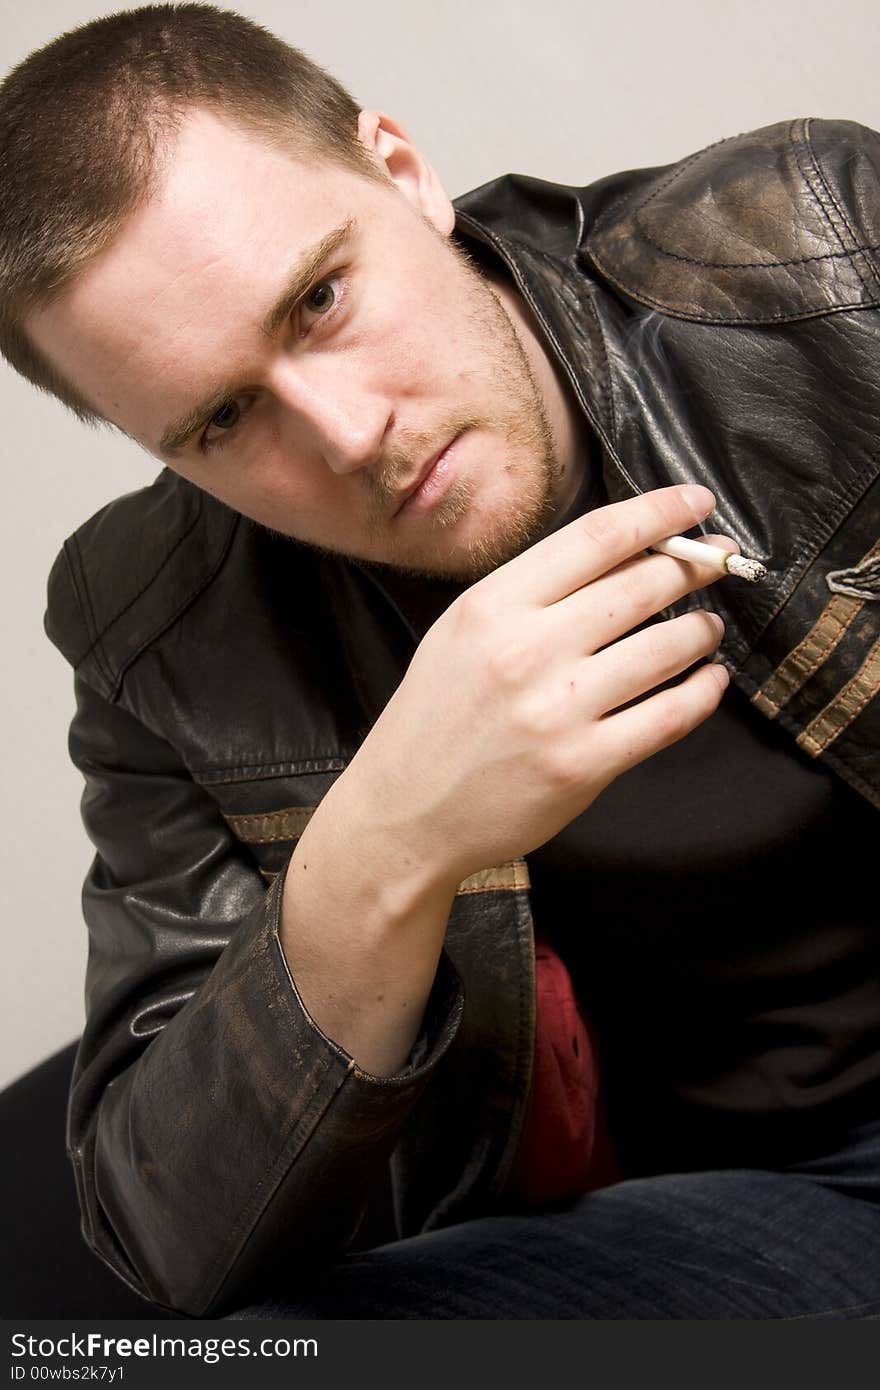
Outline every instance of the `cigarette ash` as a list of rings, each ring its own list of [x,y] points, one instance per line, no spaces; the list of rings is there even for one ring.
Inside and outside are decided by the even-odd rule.
[[[739,555],[733,554],[726,558],[725,566],[729,574],[753,583],[759,582],[765,578],[767,573],[766,567],[759,561]]]

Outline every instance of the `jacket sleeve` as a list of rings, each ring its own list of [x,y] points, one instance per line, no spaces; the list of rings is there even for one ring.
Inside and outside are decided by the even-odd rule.
[[[386,1161],[398,1135],[456,1033],[462,1012],[461,985],[444,954],[409,1066],[391,1078],[367,1075],[313,1023],[299,998],[280,947],[277,927],[284,873],[268,889],[207,793],[191,779],[172,748],[122,708],[109,702],[76,677],[77,708],[70,732],[70,754],[84,776],[83,819],[96,851],[82,897],[90,937],[85,1026],[75,1065],[68,1112],[68,1150],[76,1175],[85,1239],[116,1272],[146,1299],[195,1316],[214,1316],[262,1297],[282,1259],[288,1279],[300,1260],[305,1271],[343,1251],[355,1234],[373,1192],[386,1181]]]

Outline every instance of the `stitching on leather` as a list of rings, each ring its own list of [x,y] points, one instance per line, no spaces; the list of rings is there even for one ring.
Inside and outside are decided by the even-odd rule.
[[[75,534],[70,541],[70,547],[75,563],[70,563],[71,574],[77,599],[84,614],[89,635],[92,639],[90,644],[77,660],[77,668],[93,650],[97,663],[106,683],[112,687],[112,674],[106,661],[105,655],[100,645],[100,639],[103,634],[99,632],[91,599],[85,579],[82,554],[78,539]]]
[[[237,827],[240,818],[223,816],[230,828],[243,843],[250,845],[270,845],[282,843],[297,844],[307,826],[308,820],[300,827],[291,826],[287,833],[270,834],[254,839],[246,838],[247,827],[242,827],[241,833]],[[303,812],[307,810],[312,813],[316,808],[302,808]],[[268,817],[261,817],[257,819],[265,819]]]
[[[805,126],[798,137],[796,133],[799,123],[795,122],[792,126],[789,137],[792,152],[803,183],[819,214],[823,217],[844,255],[849,256],[849,250],[829,207],[824,203],[819,191],[815,188],[803,161],[803,154],[807,148],[806,131]],[[813,160],[813,172],[817,172],[815,168],[815,160]]]
[[[831,193],[826,182],[821,173],[809,136],[808,122],[804,122],[799,140],[791,139],[792,147],[799,172],[816,205],[845,254],[866,295],[870,298],[872,294],[871,288],[866,282],[853,258],[858,253],[857,240],[852,229],[847,222]],[[827,195],[825,199],[821,196],[821,189],[815,188],[802,161],[802,152],[806,152],[810,157],[813,173]],[[846,247],[846,240],[834,216],[835,211],[839,217],[844,229],[849,235],[850,243],[856,243],[851,250]]]
[[[803,123],[801,142],[809,156],[813,174],[820,185],[826,196],[827,203],[831,205],[839,220],[849,237],[850,244],[854,246],[858,244],[857,233],[847,217],[846,211],[837,200],[824,174],[811,137],[812,119],[807,117]],[[836,227],[834,228],[842,247],[847,243]],[[828,210],[826,214],[833,226],[832,213]]]
[[[661,255],[688,265],[693,265],[711,269],[774,269],[836,259],[851,259],[853,252],[863,253],[880,249],[880,243],[869,243],[853,247],[853,251],[844,249],[839,252],[780,260],[752,262],[721,262],[704,260],[668,250],[651,236],[639,221],[639,215],[674,182],[685,172],[689,165],[709,151],[728,142],[721,139],[683,162],[674,173],[632,210],[631,217],[635,228],[641,238]],[[792,144],[799,169],[808,189],[833,227],[830,216],[818,198],[798,160],[797,149],[792,139]],[[625,201],[625,197],[610,208],[608,213],[596,227],[596,235],[601,236],[605,224]],[[871,293],[859,274],[860,280],[867,293]],[[837,235],[838,242],[843,245],[841,238]]]
[[[804,130],[804,139],[811,156],[814,169],[826,192],[848,232],[852,242],[857,245],[858,239],[856,230],[851,223],[845,208],[839,203],[823,171],[811,139],[812,119],[807,117]],[[875,281],[880,285],[880,273],[863,249],[853,251],[852,256],[863,255],[866,263]],[[857,265],[853,261],[853,267],[865,287],[867,293],[871,293],[870,287],[865,282]]]
[[[741,263],[709,261],[686,256],[666,249],[653,239],[641,226],[636,223],[639,235],[656,250],[665,257],[691,265],[712,269],[754,269],[773,270],[786,267],[836,259],[850,259],[853,253],[846,251],[783,260]],[[880,249],[880,243],[873,243],[854,248],[854,252],[865,252]]]
[[[536,1008],[533,1004],[535,985],[534,948],[535,937],[534,918],[529,897],[520,895],[516,900],[517,938],[527,929],[529,940],[530,969],[519,971],[517,1042],[515,1051],[517,1091],[521,1099],[519,1136],[514,1140],[512,1134],[501,1148],[490,1190],[495,1193],[501,1191],[508,1180],[515,1158],[528,1104],[534,1056],[534,1032],[536,1028]],[[527,1040],[527,1028],[531,1036]],[[531,1020],[530,1028],[526,1020]]]
[[[73,664],[76,668],[92,648],[97,640],[94,635],[94,626],[93,617],[87,594],[85,594],[77,571],[75,536],[71,536],[64,544],[62,549],[67,573],[73,592],[76,606],[79,614],[82,618],[86,633],[87,645],[74,659]]]
[[[589,312],[592,317],[598,332],[603,362],[603,375],[599,385],[605,399],[610,418],[611,427],[615,450],[618,444],[618,432],[616,412],[613,391],[611,384],[611,374],[607,344],[601,320],[596,308],[592,295],[588,295],[586,300]]]
[[[93,621],[92,628],[97,634],[93,642],[80,659],[81,662],[99,641],[120,618],[124,616],[143,594],[155,581],[180,546],[186,539],[197,523],[201,515],[202,506],[199,499],[196,513],[191,523],[178,539],[156,569],[143,585],[122,608],[111,617],[101,631],[97,632],[97,626]]]
[[[306,807],[295,806],[272,811],[239,814],[233,813],[224,816],[225,820],[239,824],[246,828],[257,822],[272,818],[277,818],[283,816],[296,816],[306,814],[311,814],[318,808],[314,806]]]
[[[197,583],[183,597],[177,607],[162,617],[146,634],[141,644],[124,659],[116,677],[113,689],[113,699],[117,696],[127,669],[155,639],[160,634],[173,624],[199,594],[203,592],[211,583],[224,564],[241,519],[239,515],[234,517],[215,565],[206,575],[200,576]]]
[[[295,759],[279,763],[266,763],[262,762],[238,764],[222,768],[189,769],[194,779],[212,785],[233,785],[244,778],[259,779],[259,774],[266,778],[296,776],[322,775],[326,773],[343,770],[347,764],[346,757],[337,749],[330,753],[317,753],[306,758]]]
[[[732,136],[723,138],[701,149],[677,164],[667,178],[642,202],[637,205],[633,212],[633,217],[680,177],[689,166],[711,150],[740,137]],[[627,203],[628,194],[624,193],[612,203],[595,225],[595,234],[600,235],[606,223],[613,218],[615,213]]]
[[[227,1236],[210,1265],[202,1286],[207,1292],[205,1307],[215,1301],[239,1260],[247,1240],[300,1155],[290,1151],[293,1136],[299,1128],[308,1131],[301,1153],[307,1146],[321,1117],[333,1102],[346,1079],[345,1073],[327,1094],[326,1085],[336,1058],[327,1055],[317,1061],[311,1100],[300,1115],[295,1115],[280,1141],[275,1160],[258,1181]],[[277,879],[266,896],[276,895],[270,907],[267,901],[270,929],[259,941],[247,966],[247,973],[264,968],[264,961],[274,961],[273,944],[277,930],[281,896],[276,887]],[[289,1016],[284,1016],[287,1035],[295,1039],[297,1031],[294,1009]],[[273,963],[269,968],[273,976],[277,973]]]
[[[786,703],[797,694],[834,652],[855,619],[862,610],[864,604],[845,596],[830,601],[806,635],[783,659],[752,699],[764,713],[774,718]],[[799,659],[811,652],[806,665],[800,665]],[[770,693],[775,687],[775,694]]]
[[[602,341],[603,359],[606,381],[599,381],[599,388],[603,395],[610,400],[610,393],[605,384],[610,380],[607,351],[592,296],[589,292],[586,296],[587,305],[597,324]],[[571,355],[564,350],[554,327],[541,309],[540,317],[542,325],[556,352],[560,363],[566,363]],[[548,279],[555,277],[559,269],[559,262],[539,248],[534,248],[532,254],[534,260],[543,262],[548,272]],[[589,417],[591,413],[586,395],[576,381],[571,382],[577,394],[584,397],[583,406]],[[579,375],[578,371],[572,371],[570,375],[576,379]],[[578,306],[583,302],[578,296]],[[613,401],[611,401],[611,409],[613,417]]]
[[[880,638],[878,638],[853,676],[796,738],[796,742],[812,757],[818,756],[838,738],[861,714],[878,693],[880,676]]]
[[[591,252],[592,258],[606,280],[639,302],[674,317],[684,318],[689,321],[710,323],[719,326],[746,327],[752,325],[762,326],[773,322],[804,322],[813,318],[827,317],[834,313],[875,308],[880,304],[880,298],[876,297],[867,302],[862,298],[844,303],[822,306],[815,309],[800,309],[784,313],[765,314],[760,317],[721,317],[708,311],[698,312],[691,310],[685,312],[671,308],[668,300],[660,300],[653,297],[640,287],[636,290],[613,273],[597,254]]]
[[[279,834],[262,837],[258,840],[245,840],[243,836],[239,836],[243,843],[250,845],[270,845],[282,843],[296,844],[301,837],[302,831],[298,832],[294,831],[289,834]],[[235,826],[231,824],[230,828],[235,832]]]

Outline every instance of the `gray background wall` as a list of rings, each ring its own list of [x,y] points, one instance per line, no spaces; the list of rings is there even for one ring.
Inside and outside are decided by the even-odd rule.
[[[585,0],[332,0],[320,6],[308,0],[256,0],[239,8],[304,49],[341,79],[365,105],[377,105],[397,117],[430,155],[453,196],[508,170],[582,184],[617,169],[669,162],[724,136],[799,115],[846,117],[880,128],[876,60],[880,30],[876,0],[858,0],[829,8],[825,0],[673,0],[611,4]],[[113,433],[87,431],[53,402],[35,393],[2,364],[0,371],[4,506],[0,509],[2,589],[5,599],[4,677],[0,686],[4,751],[2,968],[0,975],[0,1086],[78,1035],[82,1022],[82,983],[86,944],[78,894],[92,852],[79,822],[80,777],[66,761],[66,731],[72,707],[70,670],[41,633],[46,574],[64,538],[104,502],[151,480],[159,464]],[[2,72],[61,31],[117,8],[83,0],[0,0],[0,68]]]

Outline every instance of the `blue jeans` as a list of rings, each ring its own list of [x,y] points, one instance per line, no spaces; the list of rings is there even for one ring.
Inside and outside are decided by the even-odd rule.
[[[625,1181],[582,1197],[561,1210],[478,1219],[346,1257],[308,1285],[231,1314],[232,1319],[288,1318],[349,1319],[858,1319],[880,1317],[880,1122],[856,1130],[844,1151],[782,1170],[731,1170],[667,1175]]]

